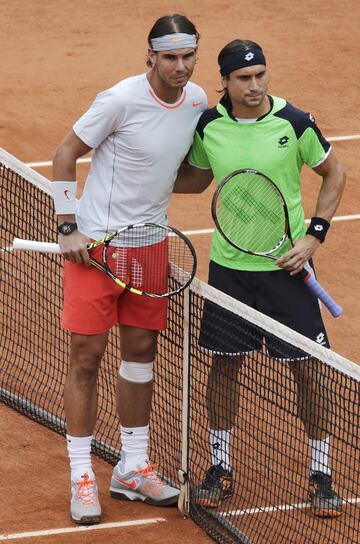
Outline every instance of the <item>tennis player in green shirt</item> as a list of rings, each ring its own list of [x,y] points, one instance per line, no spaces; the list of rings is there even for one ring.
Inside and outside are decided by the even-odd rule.
[[[192,147],[184,164],[180,168],[174,191],[184,193],[203,192],[214,178],[217,183],[234,170],[241,168],[258,170],[274,181],[284,196],[288,207],[294,247],[276,261],[243,253],[234,248],[215,230],[212,241],[209,270],[209,284],[248,305],[255,308],[324,346],[330,347],[317,300],[302,282],[294,280],[294,276],[309,262],[324,239],[332,218],[339,204],[345,184],[345,174],[328,141],[323,137],[312,116],[293,106],[284,99],[267,94],[269,77],[264,54],[260,45],[248,40],[234,40],[223,48],[218,57],[224,94],[217,106],[206,111],[200,117]],[[210,429],[209,435],[212,461],[202,483],[193,493],[193,502],[209,507],[216,507],[233,493],[233,480],[230,448],[232,431],[238,411],[240,395],[227,406],[219,406],[219,397],[227,384],[236,383],[242,357],[238,353],[247,353],[258,349],[248,333],[239,334],[237,344],[229,347],[224,339],[216,335],[216,323],[221,317],[221,309],[205,307],[200,341],[201,345],[214,353],[207,394]],[[275,345],[267,345],[270,356],[286,359],[296,381],[298,396],[298,411],[309,439],[311,462],[309,469],[309,499],[314,515],[321,517],[335,517],[342,513],[342,499],[333,486],[330,464],[331,434],[331,402],[322,394],[324,385],[319,382],[319,363],[313,359],[304,360],[303,353],[289,345],[286,354]],[[300,173],[304,164],[310,166],[322,179],[314,215],[307,229],[300,191]]]

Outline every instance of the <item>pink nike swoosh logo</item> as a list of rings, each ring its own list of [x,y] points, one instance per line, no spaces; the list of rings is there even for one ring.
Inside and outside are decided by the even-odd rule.
[[[69,191],[67,188],[65,191],[64,189],[64,194],[67,199],[70,200],[69,196],[68,195]]]
[[[138,484],[137,480],[133,478],[127,481],[124,481],[120,479],[115,477],[115,480],[123,485],[128,488],[132,490],[136,490],[138,488]]]
[[[192,104],[193,107],[197,107],[201,105],[203,103],[201,102],[197,102],[193,101]]]

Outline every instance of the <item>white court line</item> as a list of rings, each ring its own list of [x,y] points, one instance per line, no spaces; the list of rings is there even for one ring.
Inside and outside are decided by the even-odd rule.
[[[329,141],[346,141],[360,139],[360,135],[358,134],[356,135],[341,136],[337,136],[326,138]]]
[[[332,222],[335,221],[343,221],[360,219],[360,214],[351,214],[353,215],[340,216],[336,216],[332,218]],[[309,223],[309,220],[305,220],[308,221]]]
[[[143,519],[109,523],[105,523],[96,525],[86,526],[70,527],[37,531],[25,532],[21,533],[3,534],[0,535],[0,541],[40,537],[69,533],[75,533],[87,531],[91,531],[124,527],[137,526],[150,524],[154,524],[167,521],[163,518],[152,518],[148,519]]]
[[[329,142],[336,141],[347,141],[360,139],[360,134],[353,134],[355,135],[341,136],[335,136],[326,138]],[[42,167],[52,166],[52,161],[45,161],[41,162],[34,162],[26,163],[26,167],[27,166],[31,168]],[[77,160],[77,164],[91,163],[91,157],[87,157],[85,158],[81,158]]]
[[[288,504],[276,506],[259,508],[254,508],[243,510],[240,509],[231,511],[225,511],[220,513],[225,517],[249,515],[250,514],[269,513],[280,511],[286,511],[298,509],[304,509],[310,507],[309,503],[300,503],[296,504]],[[345,498],[344,502],[350,504],[360,504],[360,498],[358,497],[346,499]]]

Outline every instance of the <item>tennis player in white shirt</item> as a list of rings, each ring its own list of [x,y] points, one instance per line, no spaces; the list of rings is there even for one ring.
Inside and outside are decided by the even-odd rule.
[[[125,79],[106,91],[99,93],[87,112],[78,120],[56,150],[53,165],[53,193],[59,228],[59,242],[64,258],[64,301],[61,326],[71,332],[71,348],[70,365],[64,392],[68,449],[71,471],[71,519],[80,524],[99,523],[101,516],[98,489],[90,455],[92,439],[97,417],[97,380],[98,370],[107,344],[109,331],[113,326],[119,324],[121,339],[121,350],[116,398],[121,437],[121,458],[113,470],[110,488],[111,496],[118,499],[140,500],[152,505],[169,505],[177,502],[179,492],[159,478],[148,458],[148,441],[154,357],[156,352],[158,331],[166,328],[167,301],[142,297],[120,288],[96,268],[89,266],[87,243],[129,224],[142,222],[167,223],[167,210],[178,168],[190,148],[199,116],[207,107],[207,98],[201,87],[189,82],[195,66],[199,35],[193,23],[183,15],[175,14],[157,19],[149,35],[148,72]],[[76,159],[92,150],[92,165],[80,201],[76,206]]]

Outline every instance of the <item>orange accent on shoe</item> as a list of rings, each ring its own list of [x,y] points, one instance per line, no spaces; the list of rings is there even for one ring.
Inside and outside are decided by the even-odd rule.
[[[312,512],[314,516],[321,518],[332,518],[341,516],[343,513],[343,512],[335,510],[336,509],[331,509],[325,510],[327,509],[322,510],[316,509],[312,509]]]
[[[77,492],[80,499],[83,504],[89,506],[95,503],[94,495],[93,497],[94,488],[93,484],[95,483],[95,480],[91,480],[86,472],[83,476],[83,479],[76,482],[75,483],[77,487]]]
[[[165,486],[166,484],[162,481],[161,481],[157,475],[154,471],[154,470],[159,465],[155,464],[148,464],[147,467],[134,471],[141,474],[146,477],[148,477],[155,482],[160,486]]]
[[[161,491],[159,488],[163,487],[166,485],[163,481],[162,482],[154,471],[157,466],[156,464],[148,464],[146,468],[136,471],[141,474],[148,479],[145,484],[143,488],[143,492],[153,497],[161,497]]]
[[[115,480],[123,485],[128,488],[132,490],[136,490],[137,489],[139,485],[138,482],[134,479],[127,481],[115,477]]]

